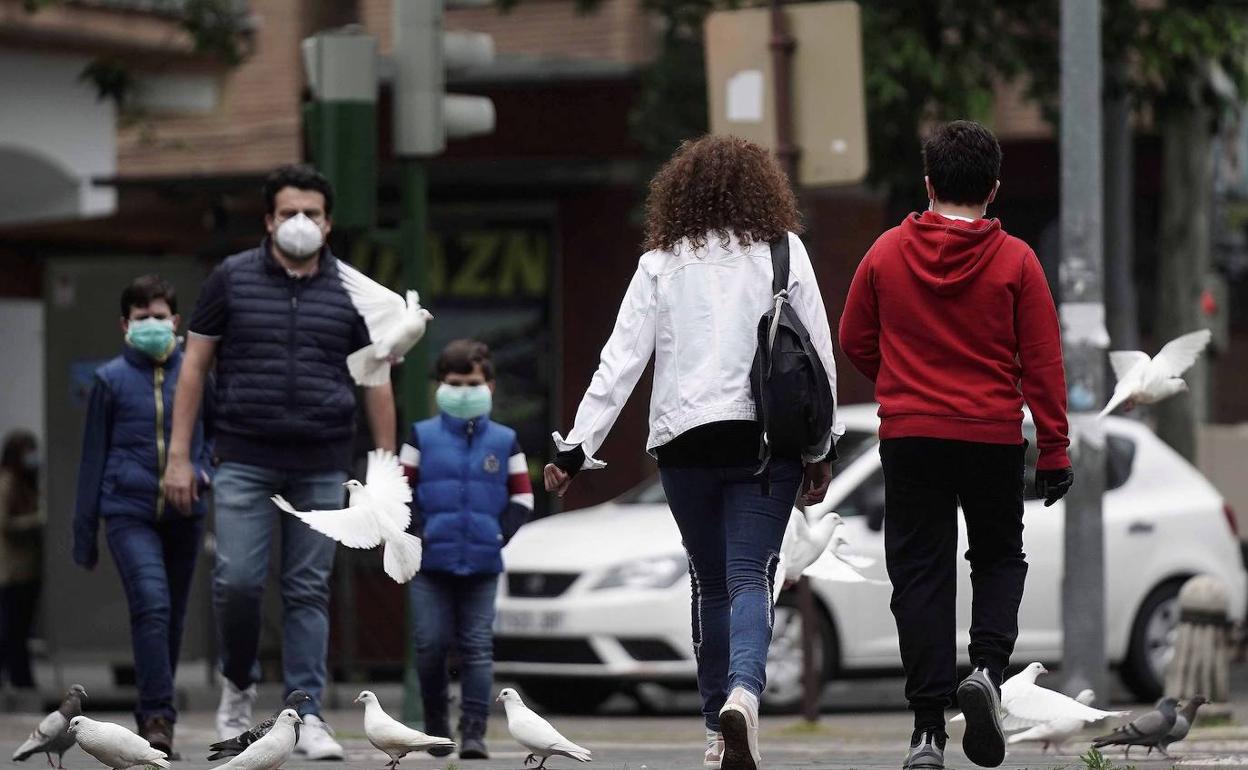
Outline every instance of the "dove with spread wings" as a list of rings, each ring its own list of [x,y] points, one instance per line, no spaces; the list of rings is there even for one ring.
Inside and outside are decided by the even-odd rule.
[[[1187,390],[1188,386],[1181,375],[1194,364],[1211,340],[1212,334],[1208,329],[1202,329],[1179,337],[1169,342],[1153,357],[1142,351],[1111,351],[1108,356],[1117,381],[1112,398],[1098,416],[1103,418],[1124,403],[1139,404],[1153,404]]]
[[[409,289],[404,295],[397,294],[353,267],[339,262],[339,271],[342,283],[358,313],[363,317],[372,343],[347,356],[348,370],[356,383],[362,386],[387,385],[390,381],[390,365],[402,360],[403,356],[424,337],[427,323],[434,316],[421,306],[417,292]]]
[[[299,511],[278,494],[271,499],[279,509],[298,517],[315,530],[350,548],[370,549],[384,543],[383,567],[387,575],[401,584],[409,581],[420,568],[422,555],[422,541],[406,531],[410,523],[411,513],[408,505],[412,499],[411,489],[396,456],[387,450],[376,449],[369,453],[366,478],[363,483],[353,479],[343,483],[348,490],[348,507],[341,510]]]

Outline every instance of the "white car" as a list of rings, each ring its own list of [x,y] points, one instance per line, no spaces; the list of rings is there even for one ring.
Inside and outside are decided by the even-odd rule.
[[[500,587],[495,644],[496,674],[517,681],[534,700],[549,708],[588,712],[620,689],[646,681],[693,688],[695,675],[690,629],[690,592],[686,555],[656,477],[613,502],[540,520],[523,528],[505,551],[506,573]],[[1217,576],[1229,587],[1233,621],[1242,621],[1248,582],[1231,509],[1203,476],[1139,422],[1110,417],[1103,422],[1107,437],[1107,490],[1104,500],[1106,575],[1106,653],[1128,687],[1142,701],[1158,696],[1178,620],[1177,591],[1185,579],[1200,572]],[[816,581],[813,587],[819,614],[817,656],[823,678],[899,672],[898,639],[889,606],[890,586]],[[1060,662],[1064,504],[1046,508],[1031,495],[1036,449],[1029,450],[1024,546],[1030,568],[1020,614],[1015,661]],[[810,511],[812,517],[832,508],[842,515],[852,552],[878,559],[871,576],[885,578],[882,528],[884,493],[874,405],[853,405],[839,410],[847,429],[826,501]],[[801,622],[787,593],[777,607],[765,700],[777,709],[797,706],[801,695]],[[961,663],[966,664],[970,601],[969,565],[960,558],[958,595]],[[965,527],[959,516],[961,549],[965,551]]]

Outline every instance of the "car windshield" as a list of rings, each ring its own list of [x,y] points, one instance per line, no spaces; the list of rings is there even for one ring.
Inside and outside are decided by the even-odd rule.
[[[837,443],[838,460],[832,465],[832,474],[834,478],[870,447],[874,445],[875,433],[870,431],[848,430]],[[667,502],[659,477],[655,475],[618,497],[615,502],[622,504],[648,505],[663,504]]]

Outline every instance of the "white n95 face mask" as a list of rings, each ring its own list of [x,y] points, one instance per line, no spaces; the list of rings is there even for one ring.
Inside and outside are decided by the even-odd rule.
[[[275,231],[275,240],[281,251],[291,258],[301,260],[307,259],[318,253],[324,243],[324,236],[319,226],[301,212],[282,222]]]

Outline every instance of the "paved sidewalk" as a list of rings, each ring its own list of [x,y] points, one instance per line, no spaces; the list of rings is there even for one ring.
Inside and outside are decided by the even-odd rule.
[[[792,717],[766,717],[763,723],[762,744],[765,770],[792,770],[798,768],[842,768],[846,770],[897,769],[909,731],[909,714],[894,712],[828,714],[813,728]],[[564,734],[595,752],[593,767],[614,770],[701,770],[701,727],[698,718],[678,716],[647,717],[625,716],[597,717],[556,716],[551,719]],[[1174,746],[1177,760],[1130,758],[1138,770],[1169,770],[1173,767],[1248,767],[1248,727],[1198,728],[1187,743]],[[326,715],[347,750],[346,763],[293,761],[286,766],[292,770],[330,770],[344,765],[352,770],[381,770],[388,758],[368,745],[362,731],[362,709],[328,711]],[[406,758],[400,766],[409,770],[509,770],[521,768],[525,753],[507,735],[502,711],[492,717],[488,739],[493,755],[492,760],[464,762],[452,757],[438,760],[424,755]],[[205,770],[212,766],[204,759],[206,746],[215,739],[211,713],[202,710],[184,714],[178,726],[177,747],[185,758],[174,765],[175,770]],[[1042,756],[1037,748],[1011,752],[1004,767],[1008,770],[1051,770],[1084,767],[1075,753],[1087,746],[1072,743],[1068,754]],[[0,741],[7,757],[35,724],[38,714],[0,714]],[[65,757],[68,770],[96,770],[102,766],[76,748]],[[950,769],[971,768],[956,746],[960,733],[955,729],[947,761]],[[130,714],[113,712],[91,716],[129,726],[133,724]],[[554,758],[546,766],[552,770],[578,766],[570,759]],[[32,770],[46,766],[41,756],[25,763]],[[1109,756],[1117,765],[1124,765],[1120,751]],[[263,703],[266,710],[275,704]]]

